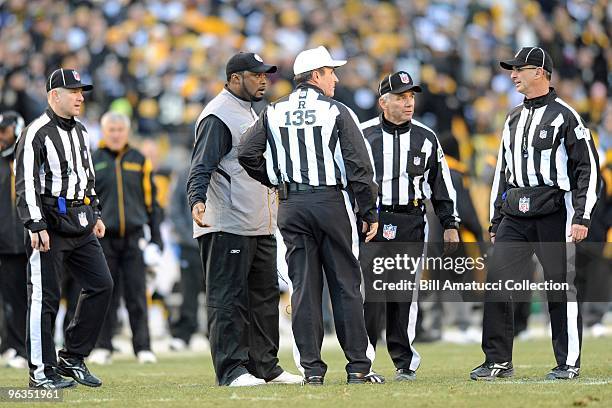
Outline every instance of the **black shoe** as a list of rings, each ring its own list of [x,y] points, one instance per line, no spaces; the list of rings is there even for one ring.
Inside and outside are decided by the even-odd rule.
[[[70,379],[65,379],[57,374],[53,374],[42,379],[33,379],[31,376],[29,379],[29,387],[39,389],[61,389],[74,387],[78,384],[74,380]]]
[[[347,378],[347,384],[359,384],[372,383],[381,384],[385,383],[385,378],[381,375],[373,371],[367,374],[363,373],[348,373]]]
[[[324,377],[322,376],[309,376],[304,378],[302,382],[302,385],[316,386],[322,386],[324,383]]]
[[[59,374],[66,377],[71,377],[79,383],[91,387],[98,387],[102,385],[102,381],[91,373],[85,364],[83,358],[65,357],[60,356],[58,359],[58,365],[55,370]]]
[[[574,379],[579,377],[580,368],[578,367],[566,365],[559,365],[551,370],[546,376],[546,380],[560,380],[558,379],[565,380]]]
[[[479,366],[473,369],[470,374],[470,378],[473,380],[493,380],[496,378],[507,378],[513,376],[514,372],[512,362],[495,363],[491,362],[486,362]]]
[[[407,381],[412,381],[416,380],[416,372],[412,370],[408,369],[398,369],[396,372],[395,381],[400,381],[398,382]]]

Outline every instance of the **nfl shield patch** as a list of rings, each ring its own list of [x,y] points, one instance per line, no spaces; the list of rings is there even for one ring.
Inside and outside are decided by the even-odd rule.
[[[80,81],[80,74],[75,70],[72,71],[73,75],[73,76],[76,81]]]
[[[402,83],[409,84],[410,82],[410,78],[407,73],[402,72],[400,74],[399,72],[400,81],[401,79]]]
[[[542,139],[546,139],[547,135],[547,130],[541,130],[539,133],[539,138]]]
[[[395,239],[397,230],[397,226],[390,224],[386,224],[384,225],[383,226],[383,232],[382,234],[384,238],[388,240],[392,240]]]
[[[413,163],[415,166],[419,166],[421,163],[421,158],[419,156],[415,156],[413,159]]]
[[[78,215],[79,222],[81,226],[85,228],[88,224],[88,221],[85,212],[80,212]]]
[[[530,198],[525,197],[521,197],[519,200],[519,204],[518,208],[522,213],[526,213],[529,211],[530,207]]]

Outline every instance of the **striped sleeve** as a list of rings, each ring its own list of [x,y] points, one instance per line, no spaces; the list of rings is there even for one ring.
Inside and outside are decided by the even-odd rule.
[[[39,170],[44,160],[44,146],[37,134],[39,127],[35,121],[25,132],[25,135],[19,139],[16,151],[15,167],[16,175],[15,183],[17,202],[17,207],[19,215],[26,228],[33,232],[41,231],[47,228],[42,211],[41,201],[39,193],[41,189],[39,174]]]
[[[509,118],[505,122],[502,138],[500,145],[491,193],[490,200],[490,232],[495,233],[503,217],[501,210],[503,199],[503,195],[506,190],[506,179],[505,175],[506,167],[504,145],[504,135],[509,132]]]
[[[452,183],[451,174],[442,149],[436,136],[435,138],[435,155],[432,159],[432,164],[428,182],[431,187],[432,194],[431,199],[433,205],[436,213],[439,218],[442,225],[445,229],[452,227],[452,224],[460,222],[456,204],[456,192]]]
[[[378,222],[378,216],[376,206],[378,191],[378,187],[375,182],[371,156],[368,151],[366,144],[366,140],[359,126],[359,122],[355,114],[349,108],[338,102],[339,113],[336,118],[336,124],[338,132],[338,138],[346,171],[346,175],[348,183],[353,191],[359,208],[359,213],[367,223]]]
[[[569,118],[565,135],[565,144],[568,155],[568,174],[570,175],[572,186],[572,203],[575,212],[572,223],[590,227],[591,215],[597,200],[600,182],[600,172],[597,152],[589,130],[583,123],[579,116],[572,109],[572,113]]]
[[[102,212],[100,200],[98,198],[95,189],[95,173],[90,146],[90,139],[88,134],[83,127],[82,132],[84,138],[86,153],[87,151],[87,166],[86,164],[87,184],[85,193],[92,201],[91,205],[94,209],[94,213],[97,218],[101,218],[101,212]]]

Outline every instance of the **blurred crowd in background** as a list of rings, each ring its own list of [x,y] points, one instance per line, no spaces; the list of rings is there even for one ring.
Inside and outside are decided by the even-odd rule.
[[[133,120],[133,140],[153,161],[160,175],[160,203],[167,207],[174,180],[188,164],[194,134],[193,125],[203,106],[221,90],[225,81],[225,65],[230,56],[241,50],[259,53],[267,63],[279,65],[278,73],[272,74],[266,100],[273,101],[292,90],[292,66],[295,56],[303,49],[324,44],[336,58],[348,59],[348,64],[337,71],[340,80],[335,97],[353,109],[362,122],[377,115],[377,84],[382,76],[401,69],[407,70],[425,91],[417,96],[416,118],[436,130],[439,136],[452,135],[460,142],[458,157],[471,181],[470,189],[485,232],[488,221],[488,193],[499,144],[499,136],[507,110],[522,102],[523,96],[515,91],[508,72],[499,68],[499,60],[509,58],[522,46],[540,46],[550,53],[554,62],[553,84],[558,94],[583,116],[596,139],[603,168],[612,161],[612,111],[609,86],[612,81],[612,4],[606,0],[527,1],[477,0],[433,1],[315,0],[301,1],[259,0],[144,0],[140,1],[120,0],[60,1],[54,0],[0,0],[0,112],[12,108],[23,115],[27,124],[46,108],[45,77],[59,66],[76,69],[84,81],[96,87],[87,97],[82,118],[94,141],[99,137],[99,117],[109,109],[124,112]]]

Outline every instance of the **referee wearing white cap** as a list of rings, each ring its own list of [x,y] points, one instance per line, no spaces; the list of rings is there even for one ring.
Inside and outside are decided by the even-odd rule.
[[[327,279],[331,297],[337,335],[348,362],[346,366],[348,383],[383,382],[383,378],[374,373],[370,374],[371,361],[366,355],[368,344],[363,312],[363,302],[360,290],[361,274],[358,258],[358,237],[355,217],[345,188],[350,187],[354,193],[368,240],[376,235],[378,220],[376,209],[377,186],[373,180],[373,170],[357,118],[349,108],[333,99],[335,85],[338,81],[334,69],[346,63],[342,60],[334,60],[324,46],[301,52],[294,62],[296,88],[292,93],[266,108],[257,121],[242,138],[242,145],[238,157],[241,164],[252,177],[266,185],[278,187],[280,201],[278,217],[278,224],[287,248],[287,263],[294,290],[291,301],[293,329],[305,385],[322,385],[327,368],[321,357],[321,346],[324,332],[321,312],[323,276]]]

